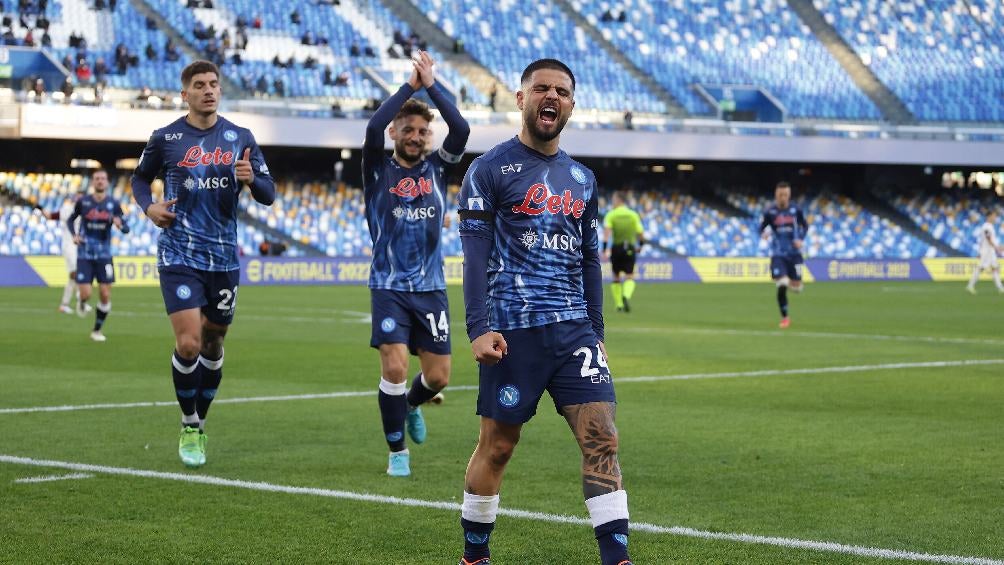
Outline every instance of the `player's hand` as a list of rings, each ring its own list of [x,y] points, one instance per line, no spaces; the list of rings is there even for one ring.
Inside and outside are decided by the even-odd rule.
[[[765,230],[766,231],[761,232],[761,238],[762,240],[766,240],[769,239],[769,232]]]
[[[172,223],[177,215],[168,209],[179,200],[175,198],[170,200],[154,203],[147,207],[146,214],[158,227],[167,229]]]
[[[600,341],[597,343],[599,350],[600,350],[602,354],[604,359],[608,362],[609,362],[609,358],[606,351],[604,342]]]
[[[803,241],[801,240],[796,239],[793,242],[794,249],[801,250],[803,245]]]
[[[414,65],[414,60],[412,72],[407,82],[407,84],[413,88],[416,91],[422,88],[422,83],[417,69]]]
[[[498,363],[507,352],[507,344],[503,336],[499,332],[490,331],[475,339],[472,343],[472,351],[476,360],[480,363],[489,366]]]
[[[74,234],[73,239],[74,244],[79,246],[83,244],[83,237],[79,234]]]
[[[251,150],[248,146],[244,151],[242,158],[236,161],[235,166],[235,175],[238,181],[243,184],[248,186],[253,183],[254,179],[253,167],[250,161]]]
[[[434,61],[427,51],[417,51],[412,58],[414,68],[417,72],[423,86],[427,88],[431,87],[435,81]]]

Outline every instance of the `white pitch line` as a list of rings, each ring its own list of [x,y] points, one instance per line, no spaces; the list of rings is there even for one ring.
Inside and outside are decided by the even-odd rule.
[[[95,475],[87,473],[73,473],[66,475],[52,475],[36,477],[30,477],[13,480],[14,483],[24,484],[48,482],[66,480],[91,478]]]
[[[453,502],[424,500],[319,488],[289,486],[270,483],[238,480],[198,474],[187,474],[37,459],[8,455],[0,455],[0,463],[67,469],[76,471],[167,480],[268,492],[305,495],[383,504],[444,510],[459,512],[460,504]],[[910,551],[857,546],[838,543],[740,533],[712,532],[677,526],[670,527],[654,524],[635,522],[630,527],[634,531],[755,544],[879,558],[965,565],[1004,565],[1004,561],[990,558],[932,554]],[[499,515],[545,522],[589,526],[591,520],[581,517],[505,508],[499,508]]]
[[[941,361],[808,368],[763,370],[739,372],[702,373],[656,376],[622,377],[615,379],[615,384],[625,383],[724,378],[749,378],[773,376],[861,372],[885,370],[936,368],[990,365],[1004,364],[1004,359]],[[178,405],[175,401],[150,401],[145,402],[47,406],[15,408],[0,408],[0,415],[8,414],[130,408],[149,407],[170,407]],[[225,398],[213,401],[217,403],[234,404],[256,402],[303,400],[371,396],[375,395],[376,391],[370,390],[276,396]],[[447,387],[451,391],[469,391],[478,389],[477,385],[459,385]]]
[[[789,336],[811,338],[838,339],[856,339],[884,341],[959,344],[994,345],[999,346],[1004,344],[1004,340],[956,337],[922,336],[829,332],[820,332],[789,330],[759,330],[698,328],[684,327],[608,327],[606,332],[649,333],[686,333],[708,335],[746,335],[772,337],[780,337]]]

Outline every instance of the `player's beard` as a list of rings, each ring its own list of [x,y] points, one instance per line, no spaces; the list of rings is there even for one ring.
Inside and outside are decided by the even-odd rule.
[[[424,145],[410,145],[404,141],[399,141],[395,143],[395,152],[402,160],[410,164],[414,164],[420,161],[425,154]]]
[[[523,112],[524,125],[529,133],[537,140],[543,142],[548,142],[553,140],[559,136],[569,118],[569,114],[563,114],[560,105],[557,107],[558,115],[555,121],[553,130],[549,131],[541,129],[538,125],[541,107],[532,108],[526,107]]]

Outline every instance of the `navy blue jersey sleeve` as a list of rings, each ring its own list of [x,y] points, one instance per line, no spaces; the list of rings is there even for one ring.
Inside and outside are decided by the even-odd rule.
[[[250,186],[250,190],[254,199],[258,202],[265,205],[270,205],[274,202],[276,195],[275,185],[270,173],[263,154],[254,137],[249,131],[248,133],[250,140],[248,146],[251,150],[250,160],[252,167],[254,178]]]
[[[384,131],[393,120],[396,114],[415,91],[409,84],[404,83],[397,92],[385,100],[379,107],[370,119],[367,125],[363,146],[362,162],[364,179],[369,177],[376,167],[381,163],[384,156]]]
[[[799,208],[796,213],[796,219],[799,230],[797,233],[796,239],[804,239],[807,233],[809,227],[807,222],[802,212]]]
[[[445,162],[452,164],[458,163],[462,158],[470,133],[470,126],[460,113],[456,106],[450,102],[437,82],[425,90],[428,94],[445,121],[449,128],[449,132],[440,149],[440,155]]]
[[[488,283],[488,263],[494,241],[494,227],[495,211],[494,207],[493,180],[486,172],[489,168],[483,166],[479,159],[475,161],[468,170],[461,187],[458,204],[460,223],[459,229],[464,255],[464,271],[463,288],[468,336],[472,341],[490,330],[488,315],[487,295]]]
[[[144,149],[139,162],[132,177],[131,182],[133,196],[137,203],[144,212],[153,203],[151,183],[160,171],[163,165],[163,155],[162,148],[159,142],[161,138],[155,131],[151,136],[147,145]]]
[[[595,189],[581,220],[582,224],[582,264],[583,292],[587,307],[587,313],[594,331],[600,341],[604,341],[604,324],[602,311],[603,299],[602,273],[599,252],[599,243],[598,197]]]
[[[68,230],[71,235],[76,235],[75,227],[75,223],[76,219],[80,216],[82,212],[82,208],[81,203],[82,199],[78,199],[74,205],[73,213],[66,219],[66,223],[68,227]]]
[[[766,229],[771,223],[769,217],[769,212],[764,212],[760,226],[757,233],[762,233],[764,229]]]

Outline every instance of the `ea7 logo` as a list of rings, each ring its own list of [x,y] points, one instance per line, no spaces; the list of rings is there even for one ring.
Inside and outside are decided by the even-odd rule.
[[[180,140],[182,139],[183,133],[167,133],[169,134],[165,134],[165,140],[168,141],[175,141]]]
[[[509,164],[501,166],[501,173],[504,175],[510,173],[516,173],[520,172],[522,167],[522,163],[517,163],[513,164]]]

